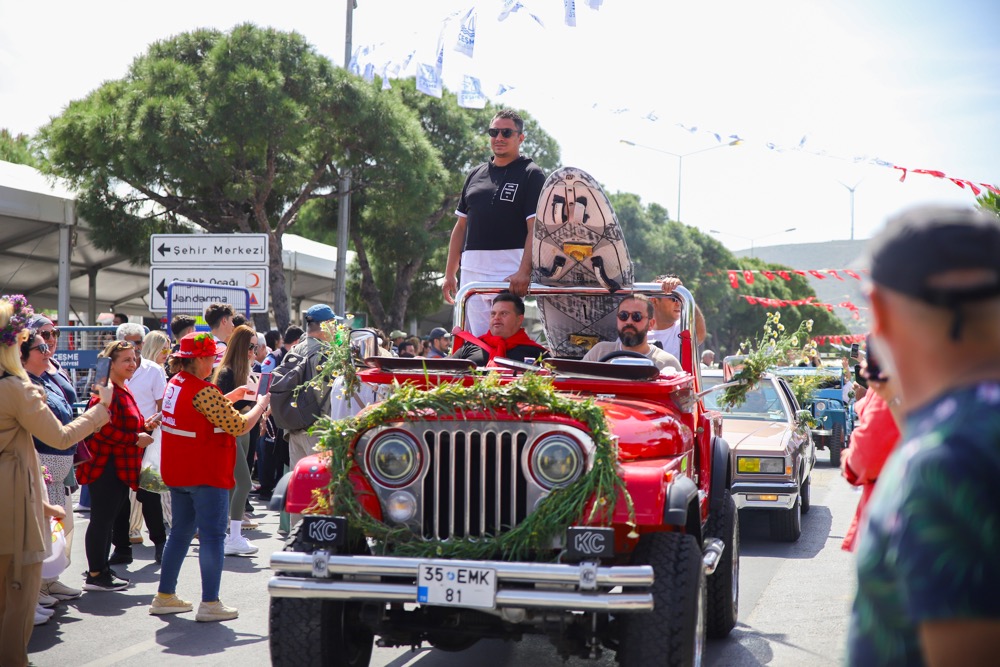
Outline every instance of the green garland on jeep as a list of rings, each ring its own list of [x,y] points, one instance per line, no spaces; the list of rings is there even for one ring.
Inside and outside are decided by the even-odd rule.
[[[321,489],[314,492],[314,503],[325,510],[331,498],[333,512],[347,517],[351,525],[377,542],[376,552],[404,556],[465,559],[552,560],[558,555],[551,548],[553,537],[564,534],[567,527],[583,519],[587,525],[609,525],[620,493],[627,504],[629,513],[630,538],[639,538],[634,529],[635,512],[632,500],[616,470],[616,444],[610,433],[603,411],[590,399],[570,398],[555,391],[551,379],[530,372],[511,382],[502,384],[496,374],[478,378],[470,385],[446,383],[427,389],[410,384],[396,385],[392,394],[384,401],[374,404],[357,416],[342,420],[323,419],[313,429],[321,435],[321,449],[330,452],[331,481],[326,498]],[[513,529],[494,537],[439,540],[423,540],[406,527],[391,527],[371,516],[361,505],[349,478],[354,465],[351,445],[357,433],[424,412],[435,417],[461,416],[466,412],[498,412],[521,415],[525,419],[553,414],[562,415],[581,423],[591,433],[595,446],[593,467],[573,484],[551,492],[525,520]],[[596,499],[590,511],[586,511],[590,499]]]

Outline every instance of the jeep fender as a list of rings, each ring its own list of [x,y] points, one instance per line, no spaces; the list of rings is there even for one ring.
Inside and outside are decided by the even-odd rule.
[[[701,543],[701,525],[698,498],[698,488],[690,477],[676,477],[668,489],[664,512],[663,523],[684,530],[689,534],[694,536]]]
[[[284,474],[277,484],[274,487],[270,501],[268,503],[268,510],[273,511],[283,511],[285,507],[285,497],[289,483],[293,474],[292,471]]]
[[[712,461],[710,495],[710,512],[718,512],[723,510],[722,504],[725,492],[731,487],[732,478],[731,457],[731,448],[725,440],[718,436],[713,436],[711,457]]]

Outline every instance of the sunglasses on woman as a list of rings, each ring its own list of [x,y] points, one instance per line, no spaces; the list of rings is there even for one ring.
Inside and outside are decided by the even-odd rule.
[[[54,339],[58,339],[60,335],[60,330],[55,328],[49,331],[41,331],[37,332],[43,339],[47,340]]]
[[[635,311],[631,312],[627,311],[619,311],[617,314],[618,319],[622,322],[627,322],[631,316],[633,322],[637,323],[642,321],[646,315],[640,311]]]
[[[30,347],[29,350],[37,350],[43,355],[48,353],[50,349],[48,345],[44,343],[40,343],[40,344]]]
[[[489,128],[488,133],[490,137],[495,138],[499,135],[501,135],[505,138],[509,138],[515,134],[517,134],[517,130],[509,128]]]

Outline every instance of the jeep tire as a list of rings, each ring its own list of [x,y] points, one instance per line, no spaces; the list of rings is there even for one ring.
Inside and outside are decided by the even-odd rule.
[[[707,577],[707,596],[708,600],[706,624],[707,637],[715,639],[727,637],[737,622],[738,611],[740,552],[739,518],[735,502],[729,491],[725,491],[721,510],[710,515],[706,530],[707,536],[721,539],[724,543],[724,550],[715,572]]]
[[[269,626],[269,640],[272,666],[322,665],[336,667],[368,667],[372,656],[374,633],[360,621],[362,605],[358,603],[328,600],[272,597],[270,601]],[[300,533],[302,522],[293,530],[285,550],[309,552],[312,547],[304,543]]]
[[[802,496],[797,493],[795,502],[792,508],[783,510],[776,510],[770,511],[770,526],[772,538],[780,541],[789,542],[794,542],[798,540],[801,534]]]
[[[677,666],[700,664],[705,642],[706,598],[705,571],[700,547],[693,536],[670,532],[647,533],[641,537],[632,557],[632,564],[648,564],[653,566],[655,577],[652,588],[654,608],[651,612],[622,614],[618,657],[622,667]]]
[[[829,451],[831,467],[840,468],[842,450],[845,444],[844,439],[844,426],[840,424],[834,424],[832,428],[832,434],[829,439]]]

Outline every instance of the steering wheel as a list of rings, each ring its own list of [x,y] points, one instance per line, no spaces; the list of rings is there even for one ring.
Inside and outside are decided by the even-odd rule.
[[[628,350],[617,350],[604,355],[597,361],[602,362],[606,362],[616,358],[627,357],[634,358],[647,359],[649,358],[640,353]]]

